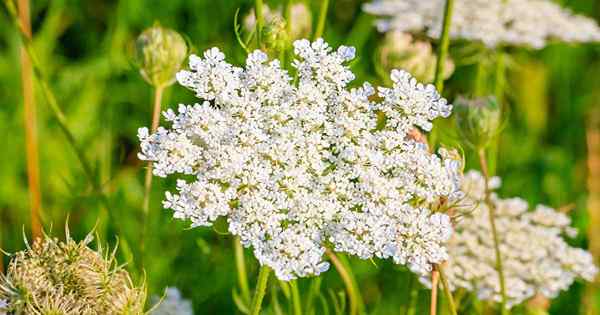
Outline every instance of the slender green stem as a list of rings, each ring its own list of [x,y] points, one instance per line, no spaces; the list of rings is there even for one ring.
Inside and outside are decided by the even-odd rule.
[[[505,54],[500,47],[497,53],[496,67],[495,78],[495,96],[499,105],[502,109],[504,97],[504,92],[506,81],[506,69]]]
[[[296,280],[289,281],[290,285],[292,298],[293,314],[296,315],[302,315],[302,304],[299,291],[298,284]]]
[[[442,31],[438,48],[436,68],[434,83],[440,94],[443,90],[444,86],[444,69],[447,57],[450,40],[449,35],[451,24],[453,10],[454,0],[446,0],[444,12],[443,25]]]
[[[236,266],[238,277],[238,282],[242,296],[244,302],[249,304],[251,301],[250,291],[248,283],[248,278],[245,264],[244,253],[242,245],[238,236],[233,239]]]
[[[486,71],[484,63],[480,61],[480,62],[477,63],[476,68],[476,73],[474,85],[474,95],[477,97],[483,96],[485,91]]]
[[[270,273],[270,268],[263,265],[260,269],[256,287],[255,289],[254,296],[252,302],[252,306],[250,315],[259,315],[261,310],[262,302],[264,298],[266,291],[267,286]]]
[[[508,310],[506,307],[506,300],[507,302],[506,294],[505,279],[503,269],[502,258],[500,250],[499,239],[496,227],[495,216],[495,206],[491,199],[491,191],[489,185],[489,175],[485,149],[481,148],[479,151],[479,160],[482,172],[485,179],[485,202],[489,210],[489,219],[493,238],[496,262],[496,268],[499,276],[501,299],[501,314],[504,315],[508,314]]]
[[[364,311],[364,307],[362,297],[354,276],[349,267],[339,258],[332,251],[328,249],[326,252],[332,263],[338,272],[347,289],[350,300],[350,314],[353,315],[362,314]]]
[[[409,274],[408,290],[409,294],[407,299],[407,303],[404,305],[402,305],[402,310],[404,310],[400,313],[403,315],[409,315],[410,313],[413,300],[413,291],[415,291],[415,277],[411,274]]]
[[[142,256],[144,255],[145,249],[145,242],[149,217],[149,210],[150,198],[152,187],[152,162],[148,162],[145,174],[144,188],[143,207],[142,230],[141,242]],[[154,99],[153,112],[151,126],[151,132],[154,133],[157,129],[159,124],[162,99],[164,88],[165,87],[159,86],[154,88]]]
[[[264,25],[263,6],[263,0],[255,0],[255,10],[256,24],[257,46],[261,48],[262,40],[262,29]]]
[[[315,40],[322,37],[323,35],[324,30],[327,17],[329,4],[329,0],[321,0],[321,5],[318,20],[317,27],[314,34],[314,38]]]
[[[448,282],[446,276],[445,277],[444,266],[440,264],[435,266],[439,272],[440,276],[440,278],[445,294],[448,301],[448,306],[450,311],[452,315],[457,315],[457,312],[452,293],[450,290]]]

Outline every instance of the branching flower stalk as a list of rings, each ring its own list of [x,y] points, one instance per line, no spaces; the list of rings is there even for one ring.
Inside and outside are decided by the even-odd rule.
[[[329,0],[322,0],[319,14],[317,27],[314,34],[314,40],[315,40],[322,37],[323,35],[327,17],[329,4]]]
[[[502,258],[499,245],[499,241],[495,219],[495,206],[491,199],[491,190],[489,186],[490,177],[489,176],[488,165],[485,151],[485,147],[478,150],[480,164],[483,175],[485,179],[485,198],[484,200],[489,210],[489,219],[493,238],[496,262],[496,267],[499,278],[501,301],[500,305],[501,309],[501,314],[504,315],[508,314],[505,281],[502,262]]]
[[[37,117],[33,91],[32,68],[26,49],[22,47],[20,50],[21,68],[21,79],[23,96],[25,135],[27,162],[27,171],[30,205],[31,227],[33,239],[38,238],[42,236],[41,218],[41,198],[40,185],[37,125]],[[18,5],[18,14],[26,36],[31,39],[30,11],[28,0],[19,0]]]

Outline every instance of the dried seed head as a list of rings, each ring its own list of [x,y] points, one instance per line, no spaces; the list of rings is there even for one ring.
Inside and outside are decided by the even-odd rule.
[[[109,253],[100,248],[96,252],[87,246],[93,239],[91,234],[78,244],[68,236],[65,242],[46,236],[41,239],[37,239],[33,245],[25,250],[14,254],[6,275],[0,278],[0,313],[7,312],[18,314],[58,314],[62,315],[73,314],[142,314],[145,302],[145,286],[135,287],[127,272],[116,265],[115,252]]]
[[[135,43],[135,60],[140,69],[141,76],[150,84],[156,87],[164,87],[173,84],[175,80],[175,75],[180,69],[182,63],[187,55],[187,44],[181,35],[176,31],[156,25],[147,29],[138,36]]]
[[[495,138],[500,131],[502,123],[501,110],[495,98],[493,97],[470,99],[459,97],[455,102],[455,115],[458,129],[461,134],[467,143],[477,149],[487,146],[491,140]]]

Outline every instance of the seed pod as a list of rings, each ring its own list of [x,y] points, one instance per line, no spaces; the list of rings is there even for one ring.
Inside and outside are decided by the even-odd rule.
[[[454,102],[454,106],[455,117],[458,129],[465,142],[475,148],[480,149],[486,147],[497,135],[501,130],[502,120],[500,107],[494,97],[488,97],[473,99],[469,99],[460,97]]]
[[[136,63],[140,69],[140,73],[147,82],[155,87],[165,87],[171,85],[175,80],[175,74],[179,71],[181,66],[187,55],[187,44],[181,35],[176,31],[156,25],[147,29],[139,35],[135,42],[135,59]]]

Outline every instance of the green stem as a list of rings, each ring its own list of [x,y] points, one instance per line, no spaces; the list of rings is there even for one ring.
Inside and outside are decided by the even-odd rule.
[[[489,219],[493,238],[496,262],[496,267],[499,278],[501,294],[501,314],[504,315],[508,314],[508,310],[506,307],[506,300],[507,302],[506,294],[505,279],[503,269],[502,258],[500,250],[499,239],[496,226],[495,217],[495,206],[491,199],[491,191],[489,185],[489,174],[485,150],[486,149],[482,148],[479,151],[479,160],[482,172],[485,179],[485,202],[489,210]]]
[[[407,299],[407,303],[404,305],[402,305],[402,315],[410,315],[410,313],[413,301],[413,294],[415,290],[415,277],[411,274],[409,274],[408,290],[409,294]]]
[[[252,302],[252,306],[250,315],[259,315],[261,310],[262,302],[264,298],[266,291],[267,286],[270,273],[270,268],[264,265],[260,269],[256,287],[255,289],[254,296]]]
[[[500,107],[503,108],[504,92],[506,81],[506,71],[505,54],[500,47],[497,53],[497,57],[495,77],[495,96]]]
[[[145,242],[148,225],[149,213],[150,196],[152,187],[152,162],[148,162],[145,174],[144,188],[143,207],[142,229],[141,244],[142,257],[144,256],[145,248]],[[151,126],[151,132],[154,133],[157,129],[159,124],[162,98],[164,87],[160,86],[155,87],[154,94],[154,99],[153,112]]]
[[[446,277],[445,274],[443,265],[437,265],[436,267],[439,272],[442,284],[446,297],[448,301],[448,306],[450,311],[452,315],[457,315],[457,312],[453,296],[451,291],[450,290],[448,282]]]
[[[251,298],[249,286],[248,282],[248,278],[245,264],[243,247],[238,236],[233,239],[234,246],[235,260],[238,277],[238,282],[240,289],[242,297],[247,305],[251,302]]]
[[[261,0],[255,0],[255,9],[256,25],[257,41],[257,45],[260,49],[261,46],[262,40],[262,29],[264,24],[263,7],[263,1]]]
[[[327,249],[326,253],[330,259],[337,271],[345,285],[350,299],[350,314],[353,315],[362,314],[364,311],[364,307],[362,297],[354,276],[349,267],[339,258],[331,250]]]
[[[329,4],[329,0],[321,0],[321,4],[318,21],[316,30],[315,31],[314,36],[314,40],[315,40],[322,37],[324,32],[325,24],[327,17],[328,10]]]
[[[290,284],[292,298],[293,314],[296,315],[302,315],[302,305],[299,291],[297,281],[293,280],[289,282]]]
[[[450,41],[449,34],[451,23],[453,10],[454,0],[446,0],[444,12],[443,25],[441,36],[438,48],[436,68],[434,83],[439,93],[442,93],[444,86],[444,72],[445,62],[447,58],[449,45]]]

